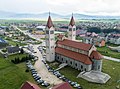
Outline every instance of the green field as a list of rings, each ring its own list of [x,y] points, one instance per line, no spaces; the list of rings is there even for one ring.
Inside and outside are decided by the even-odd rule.
[[[35,83],[34,79],[33,78],[30,73],[31,72],[25,72],[26,68],[26,67],[25,63],[21,63],[16,65],[11,62],[10,60],[14,59],[16,57],[20,57],[20,58],[24,56],[26,56],[26,54],[17,54],[19,55],[14,55],[10,56],[6,59],[2,58],[2,56],[0,56],[0,89],[19,89],[22,84],[26,81],[29,81]]]
[[[109,48],[105,46],[106,47],[97,47],[97,50],[103,55],[111,57],[120,59],[120,53],[115,51],[110,50]]]
[[[105,84],[99,84],[91,83],[81,78],[76,78],[76,76],[81,72],[70,67],[68,67],[68,66],[60,70],[60,74],[61,73],[71,80],[74,81],[78,82],[83,88],[84,89],[116,89],[116,86],[119,85],[120,87],[120,83],[117,83],[118,80],[120,80],[120,73],[119,69],[120,67],[120,63],[115,62],[107,60],[103,60],[103,66],[102,71],[105,73],[109,74],[111,77],[111,79]],[[59,66],[57,65],[50,64],[50,66],[54,67],[52,68],[56,68]]]

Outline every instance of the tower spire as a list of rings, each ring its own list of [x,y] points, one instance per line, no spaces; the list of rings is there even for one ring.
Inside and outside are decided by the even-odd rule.
[[[49,12],[49,17],[50,15],[50,10]]]
[[[49,28],[53,27],[53,23],[51,19],[50,13],[49,11],[49,15],[47,23],[47,27]]]
[[[72,15],[69,25],[70,27],[70,25],[73,26],[75,25],[75,22],[73,16],[73,12]]]

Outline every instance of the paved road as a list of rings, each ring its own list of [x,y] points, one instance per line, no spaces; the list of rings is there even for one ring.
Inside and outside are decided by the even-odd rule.
[[[103,58],[109,60],[113,61],[120,62],[120,59],[108,57],[109,56],[103,56]]]
[[[33,46],[34,50],[38,53],[33,54],[38,57],[38,60],[35,62],[34,67],[37,71],[38,73],[41,77],[41,78],[52,85],[56,85],[62,83],[63,81],[58,78],[50,72],[48,70],[45,65],[42,61],[43,58],[42,55],[37,48],[37,47],[41,45],[34,45]],[[41,39],[35,37],[29,33],[27,33],[24,31],[23,31],[15,26],[14,26],[17,30],[18,28],[18,30],[26,35],[28,35],[28,36],[37,40],[41,41]],[[44,44],[40,44],[42,45]],[[28,50],[28,52],[29,52],[29,51]]]
[[[37,37],[35,37],[35,36],[31,34],[26,31],[20,29],[16,26],[12,25],[13,27],[26,35],[28,35],[30,37],[39,41],[41,41],[41,39]]]
[[[49,83],[53,85],[57,85],[58,84],[63,82],[55,76],[50,72],[48,70],[45,65],[41,60],[42,58],[43,60],[42,55],[37,48],[38,46],[39,45],[35,45],[33,46],[34,50],[38,53],[33,54],[36,56],[38,56],[39,59],[36,61],[34,67],[40,75],[42,79]]]
[[[42,61],[43,58],[42,55],[37,48],[39,45],[33,45],[34,50],[38,53],[33,53],[26,48],[24,48],[24,51],[28,53],[28,52],[33,54],[38,57],[38,60],[35,62],[34,67],[37,71],[38,73],[41,77],[41,78],[52,85],[56,85],[62,83],[63,81],[59,79],[54,75],[50,72],[48,70],[45,65]]]

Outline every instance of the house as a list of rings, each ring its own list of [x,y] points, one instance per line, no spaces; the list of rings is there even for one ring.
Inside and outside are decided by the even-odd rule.
[[[4,29],[0,29],[0,35],[5,35],[5,30]]]
[[[10,47],[7,47],[8,54],[9,52],[10,54],[13,53],[19,53],[20,52],[20,48],[16,46],[14,47],[8,46]]]
[[[48,62],[52,62],[56,60],[57,61],[61,63],[65,63],[72,67],[81,71],[84,71],[84,74],[89,73],[87,72],[91,71],[89,74],[82,77],[83,78],[87,80],[89,76],[90,75],[95,71],[100,71],[95,73],[97,75],[92,79],[90,76],[89,81],[93,82],[102,83],[106,83],[110,78],[110,76],[106,74],[101,72],[102,68],[102,55],[99,53],[94,45],[81,42],[76,41],[76,28],[73,16],[72,17],[68,27],[68,38],[65,37],[61,35],[58,35],[58,39],[55,43],[54,37],[55,39],[54,31],[55,29],[50,16],[49,16],[46,28],[46,59]],[[95,81],[96,80],[98,81]]]
[[[0,49],[6,47],[8,44],[6,41],[1,38],[0,39]]]
[[[45,31],[45,26],[37,26],[36,29],[41,31]]]
[[[61,83],[57,85],[50,89],[72,89],[71,85],[67,82],[62,82],[64,83]]]
[[[120,43],[120,34],[108,34],[105,39],[106,39],[106,42],[109,42],[113,44],[119,45]]]
[[[106,42],[103,37],[97,36],[86,36],[84,37],[83,38],[83,42],[90,44],[92,44],[96,46],[102,47],[105,46]]]
[[[28,81],[26,81],[21,87],[20,89],[42,89],[39,87],[37,87],[39,86]]]

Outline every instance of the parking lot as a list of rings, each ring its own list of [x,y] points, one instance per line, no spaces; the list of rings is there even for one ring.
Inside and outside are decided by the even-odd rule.
[[[44,80],[52,85],[56,85],[62,83],[63,81],[58,78],[50,72],[48,70],[44,63],[43,64],[42,60],[46,60],[42,57],[41,51],[42,53],[42,48],[40,53],[40,50],[38,48],[39,45],[35,45],[33,46],[34,50],[38,53],[33,54],[36,56],[38,56],[38,60],[35,62],[34,67],[43,80]]]

